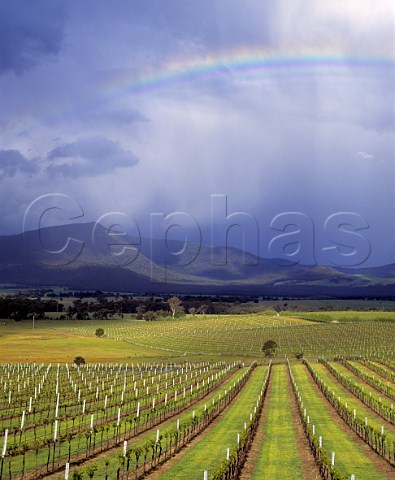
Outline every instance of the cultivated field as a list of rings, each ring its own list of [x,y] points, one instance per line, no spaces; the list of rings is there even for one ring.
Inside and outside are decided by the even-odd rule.
[[[316,313],[225,316],[199,316],[155,322],[125,321],[36,322],[34,332],[31,323],[0,325],[0,422],[1,479],[77,478],[216,479],[388,479],[395,478],[395,315],[382,312],[327,312],[322,315]],[[266,340],[273,340],[278,344],[272,359],[263,355],[261,349]],[[87,365],[74,365],[72,361],[77,354],[85,357]],[[105,338],[95,337],[96,328],[104,328]],[[302,353],[305,359],[296,359],[294,355]]]
[[[94,322],[57,324],[59,330],[73,333],[78,335],[94,337],[96,328],[101,327],[105,330],[107,338],[128,342],[137,348],[147,347],[175,354],[190,354],[238,356],[242,355],[256,358],[260,355],[263,344],[268,340],[274,340],[278,346],[275,353],[282,356],[302,352],[305,356],[340,355],[350,352],[354,355],[384,355],[390,357],[394,356],[395,320],[395,313],[374,313],[337,312],[329,314],[295,314],[269,315],[265,314],[217,316],[205,315],[159,322],[123,321]]]

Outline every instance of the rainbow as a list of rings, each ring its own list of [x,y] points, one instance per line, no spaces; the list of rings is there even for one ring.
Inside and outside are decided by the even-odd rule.
[[[137,78],[128,74],[120,74],[108,82],[104,89],[108,96],[129,92],[138,93],[171,87],[179,84],[197,82],[215,79],[234,78],[258,78],[271,75],[292,77],[309,75],[314,73],[324,75],[337,75],[357,69],[362,70],[367,74],[383,70],[390,72],[395,70],[395,58],[389,56],[348,56],[337,54],[276,55],[259,52],[243,51],[237,50],[230,55],[226,55],[199,57],[169,62],[158,70],[152,69],[141,74]]]
[[[164,64],[157,68],[151,67],[139,73],[130,73],[127,68],[122,72],[118,72],[100,84],[82,104],[54,105],[52,111],[47,113],[44,120],[49,123],[53,119],[61,119],[70,115],[75,115],[96,102],[106,102],[129,94],[140,95],[168,89],[174,89],[181,85],[187,85],[201,82],[216,81],[239,80],[247,82],[267,78],[292,78],[314,75],[318,78],[330,76],[345,76],[356,70],[366,76],[380,74],[392,76],[395,72],[395,58],[391,55],[354,56],[335,53],[320,53],[288,54],[280,55],[260,50],[244,49],[239,48],[229,53],[177,59]],[[20,129],[7,132],[2,138],[8,138],[33,126],[34,121]]]

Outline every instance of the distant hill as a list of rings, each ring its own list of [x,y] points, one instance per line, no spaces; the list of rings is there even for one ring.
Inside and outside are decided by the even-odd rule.
[[[143,293],[215,294],[242,294],[264,296],[280,296],[303,297],[307,296],[348,297],[395,297],[395,265],[360,269],[337,269],[323,265],[293,265],[282,260],[258,258],[235,248],[201,246],[190,244],[184,249],[183,242],[171,241],[166,243],[160,240],[143,238],[138,245],[136,240],[127,236],[112,235],[101,225],[88,223],[51,227],[16,235],[0,236],[0,283],[34,286],[59,286],[82,290],[97,290]]]
[[[344,269],[340,269],[345,273],[349,275],[362,275],[372,277],[383,278],[383,279],[387,278],[388,279],[395,278],[395,264],[388,264],[388,265],[366,268]]]

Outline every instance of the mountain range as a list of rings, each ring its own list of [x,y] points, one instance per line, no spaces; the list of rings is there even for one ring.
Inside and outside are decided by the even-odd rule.
[[[324,265],[301,265],[274,259],[264,259],[235,248],[189,244],[185,246],[184,242],[145,238],[136,239],[107,229],[99,224],[89,223],[48,227],[15,235],[0,236],[0,283],[24,286],[54,286],[80,290],[97,290],[119,292],[159,294],[243,295],[262,296],[360,298],[395,298],[395,264],[370,268],[342,269]]]

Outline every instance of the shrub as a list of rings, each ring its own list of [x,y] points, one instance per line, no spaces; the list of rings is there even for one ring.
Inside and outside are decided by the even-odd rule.
[[[277,343],[273,340],[268,340],[263,344],[262,349],[262,350],[266,357],[273,356],[277,347]]]
[[[104,333],[104,329],[102,328],[97,328],[95,332],[95,335],[100,338],[101,337],[103,337],[105,332]]]
[[[73,362],[74,364],[78,365],[82,365],[86,363],[84,358],[81,356],[76,356]]]

